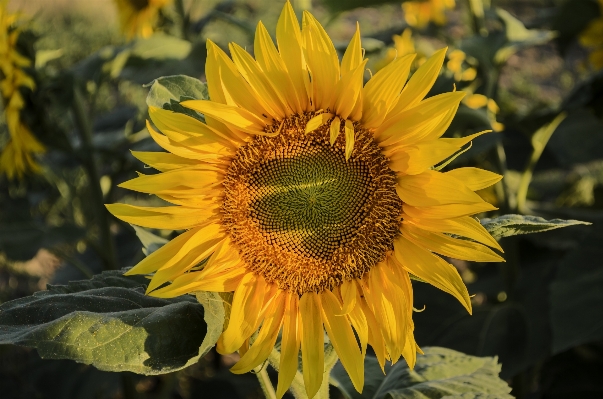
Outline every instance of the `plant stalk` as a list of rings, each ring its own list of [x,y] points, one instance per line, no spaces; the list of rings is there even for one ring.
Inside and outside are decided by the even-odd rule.
[[[276,393],[268,375],[267,370],[267,364],[262,364],[254,369],[255,373],[266,399],[276,399]]]
[[[74,97],[72,105],[72,109],[76,126],[83,144],[83,148],[87,156],[81,158],[88,177],[91,191],[93,204],[92,204],[98,225],[100,230],[101,242],[103,250],[100,254],[102,258],[106,269],[111,270],[117,269],[117,261],[115,249],[110,228],[110,220],[106,209],[104,205],[102,189],[100,183],[100,177],[95,160],[95,153],[92,141],[92,128],[84,106],[84,98],[76,84],[74,90]]]

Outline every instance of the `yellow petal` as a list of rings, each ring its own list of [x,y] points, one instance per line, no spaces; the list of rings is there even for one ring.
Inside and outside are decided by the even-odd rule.
[[[200,228],[195,228],[181,234],[173,239],[157,250],[152,253],[124,274],[127,275],[146,274],[153,273],[172,259],[180,255],[182,249],[188,241],[195,237],[200,230]]]
[[[358,21],[356,27],[356,31],[347,47],[341,62],[341,73],[343,77],[348,73],[353,71],[362,63],[363,59],[363,52],[361,46],[360,28]]]
[[[345,280],[341,286],[341,292],[343,303],[343,309],[341,314],[344,315],[349,314],[355,306],[356,302],[357,295],[356,284],[354,280]]]
[[[330,109],[334,109],[335,113],[344,120],[348,118],[355,106],[363,85],[363,75],[366,63],[369,60],[365,60],[353,71],[343,76],[336,85],[330,100]]]
[[[488,130],[485,130],[471,135],[460,138],[441,138],[442,141],[459,147],[459,148],[465,145],[470,142],[477,137],[478,137],[486,133],[490,133],[492,131]]]
[[[340,316],[342,311],[340,303],[332,292],[328,290],[324,290],[321,294],[322,314],[322,319],[326,330],[335,350],[348,374],[355,388],[358,392],[362,392],[364,383],[364,360],[349,322],[345,316]]]
[[[265,361],[270,354],[276,342],[277,337],[283,321],[283,316],[287,294],[281,290],[276,296],[270,306],[266,317],[263,322],[261,329],[256,339],[253,343],[250,348],[230,370],[232,372],[236,374],[242,374],[250,371]]]
[[[193,167],[184,168],[153,175],[142,175],[136,178],[120,184],[119,187],[125,188],[136,191],[154,194],[155,193],[169,192],[171,190],[182,187],[196,189],[203,189],[222,181],[221,174],[214,168],[208,165],[201,165]]]
[[[301,337],[302,365],[304,381],[306,392],[309,398],[314,397],[318,391],[322,383],[324,370],[324,336],[322,319],[320,297],[315,292],[307,292],[301,298],[299,304],[299,308],[301,319]]]
[[[179,143],[162,134],[161,134],[154,130],[147,120],[146,127],[154,141],[160,146],[167,151],[181,157],[210,163],[219,163],[222,157],[228,153],[227,147],[221,147],[221,150],[217,150],[220,152],[224,152],[224,154],[219,154],[205,151],[201,152],[187,146]],[[211,150],[211,146],[204,147]]]
[[[216,224],[212,224],[198,229],[196,233],[186,242],[182,246],[173,257],[157,267],[157,270],[150,281],[146,291],[147,294],[167,282],[175,279],[197,265],[202,261],[210,256],[218,245],[224,238],[224,233],[220,231],[220,226]],[[144,262],[160,250],[154,252],[148,257],[141,261],[137,267],[145,264]]]
[[[219,72],[220,82],[222,86],[222,90],[225,96],[227,105],[236,105],[249,111],[259,118],[269,122],[270,117],[274,117],[274,113],[262,97],[258,95],[252,87],[245,80],[238,71],[232,60],[219,47],[208,39],[208,51],[207,62],[214,62]]]
[[[470,189],[474,191],[480,190],[491,186],[501,180],[503,176],[486,170],[472,167],[466,167],[462,168],[458,168],[447,172],[445,174],[453,177],[462,182]]]
[[[234,148],[232,139],[225,135],[221,132],[210,127],[206,124],[194,118],[184,114],[174,112],[151,106],[148,110],[149,114],[154,125],[161,131],[167,130],[176,132],[195,137],[199,139],[204,143],[219,143],[223,146],[229,146]]]
[[[428,249],[433,252],[446,256],[457,259],[480,262],[504,262],[504,259],[485,246],[469,241],[454,238],[441,233],[425,231],[416,226],[409,223],[403,223],[401,230],[403,235],[408,239],[418,245]]]
[[[131,151],[132,155],[145,164],[160,171],[166,171],[178,169],[184,167],[194,166],[199,164],[199,161],[185,158],[171,153],[161,152],[149,152]]]
[[[196,209],[179,206],[157,207],[143,207],[124,204],[107,204],[106,207],[115,217],[128,223],[150,228],[179,230],[182,229],[188,229],[211,222],[214,219],[218,216],[218,204],[212,201],[208,201],[205,208],[201,209]]]
[[[368,341],[375,353],[378,360],[380,366],[384,374],[385,374],[384,368],[386,359],[388,358],[387,351],[382,333],[381,332],[380,327],[374,315],[372,310],[370,310],[366,303],[362,303],[361,306],[363,312],[366,317],[368,329]]]
[[[333,117],[333,114],[329,113],[323,113],[318,115],[317,115],[310,119],[306,125],[305,132],[305,133],[309,133],[315,130],[322,125],[326,123],[327,123],[327,121]]]
[[[329,107],[328,103],[333,92],[340,75],[338,55],[331,40],[315,18],[308,12],[304,10],[302,25],[303,23],[302,34],[303,45],[305,59],[308,65],[312,79],[312,84],[313,104],[316,109],[325,109]]]
[[[337,116],[335,116],[330,125],[330,143],[332,146],[335,142],[340,132],[341,123],[341,119]]]
[[[496,207],[484,201],[479,203],[463,204],[451,204],[435,206],[419,207],[411,206],[405,203],[403,206],[404,213],[408,214],[409,216],[422,219],[422,218],[433,219],[453,218],[491,211],[497,209]]]
[[[389,110],[398,98],[410,71],[411,66],[416,54],[410,54],[403,57],[396,59],[380,70],[369,80],[363,90],[363,106],[362,123],[364,127],[369,129],[378,127],[384,120]]]
[[[362,299],[360,291],[356,290],[356,298],[355,302],[359,305],[353,307],[348,315],[351,323],[355,330],[360,342],[361,351],[364,357],[369,339],[369,330],[367,318],[361,304]]]
[[[368,303],[371,303],[375,310],[375,314],[388,350],[393,362],[397,361],[400,355],[405,341],[406,327],[406,317],[404,309],[404,299],[391,281],[384,276],[385,268],[384,262],[370,269],[369,278],[369,291],[364,293]]]
[[[287,105],[289,110],[294,112],[299,113],[304,111],[298,98],[292,81],[289,75],[285,64],[277,50],[268,32],[260,20],[256,30],[254,46],[255,55],[258,63],[264,72],[267,78],[272,84],[280,100]]]
[[[301,33],[298,20],[290,3],[287,1],[284,6],[277,24],[277,32],[276,36],[280,54],[287,68],[289,74],[294,85],[296,94],[303,111],[309,110],[309,98],[306,89],[308,78],[307,66],[303,58]]]
[[[406,270],[436,287],[452,295],[459,300],[469,313],[472,313],[471,302],[466,287],[456,269],[441,258],[414,244],[401,235],[394,242],[394,252],[396,258]]]
[[[175,205],[179,205],[191,208],[202,208],[207,206],[207,202],[213,199],[214,200],[221,195],[221,190],[216,190],[208,189],[210,190],[205,190],[203,195],[196,194],[189,196],[177,196],[165,194],[156,195],[160,198],[170,203]]]
[[[242,280],[243,276],[248,272],[242,267],[238,267],[213,275],[208,275],[204,278],[200,277],[203,272],[190,272],[178,277],[170,284],[164,287],[151,292],[148,295],[161,298],[172,298],[190,293],[202,291],[219,292],[231,292],[236,290]]]
[[[252,273],[247,273],[243,278],[240,284],[237,288],[234,294],[229,322],[227,327],[223,334],[223,354],[233,353],[242,345],[245,340],[251,336],[256,326],[259,313],[264,304],[265,281],[262,277],[256,276]]]
[[[280,98],[276,89],[267,77],[258,64],[246,50],[234,43],[230,43],[229,47],[233,60],[239,71],[251,86],[273,111],[276,119],[283,119],[294,111]]]
[[[298,356],[300,345],[300,338],[297,331],[298,325],[298,297],[297,293],[289,293],[285,310],[283,322],[283,328],[281,344],[281,356],[279,366],[278,381],[276,393],[278,399],[281,399],[288,389],[296,374],[298,367]]]
[[[230,127],[252,134],[262,134],[266,125],[263,121],[250,112],[241,108],[220,104],[212,101],[202,100],[190,100],[180,103],[184,106],[214,118]]]
[[[447,48],[444,48],[437,51],[423,64],[416,71],[406,85],[399,97],[397,102],[388,115],[388,118],[396,116],[397,114],[418,104],[427,94],[433,85],[438,76],[443,63]]]
[[[407,146],[392,147],[393,154],[389,156],[390,162],[390,168],[395,171],[410,175],[415,175],[423,172],[430,168],[434,165],[449,157],[458,151],[460,147],[437,140],[426,142],[421,142],[413,145]]]
[[[379,127],[375,132],[375,136],[383,146],[388,146],[399,142],[403,145],[408,145],[422,140],[429,139],[433,140],[441,136],[449,126],[464,95],[464,92],[452,92],[433,96],[414,107],[401,113],[396,117],[390,119]]]
[[[456,203],[463,203],[467,204],[484,202],[481,197],[470,190],[459,181],[436,171],[429,170],[417,175],[410,175],[398,177],[398,184],[395,189],[402,200],[409,205],[418,206],[427,206],[442,205]]]
[[[208,93],[212,101],[223,104],[227,104],[226,97],[224,93],[222,84],[221,83],[221,78],[220,69],[215,52],[213,51],[215,46],[213,42],[207,39],[207,46],[208,56],[205,65],[205,74],[207,82]]]
[[[355,139],[355,135],[353,123],[348,119],[345,122],[344,130],[346,142],[345,149],[345,155],[347,161],[351,156],[354,148]]]
[[[502,252],[503,251],[499,244],[477,220],[469,216],[462,216],[462,217],[447,219],[416,219],[408,217],[405,219],[428,231],[440,232],[458,235],[469,238],[481,243],[497,249]]]

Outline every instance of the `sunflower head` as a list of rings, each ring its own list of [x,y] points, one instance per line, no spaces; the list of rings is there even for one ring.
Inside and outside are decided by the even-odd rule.
[[[358,29],[341,60],[325,30],[310,13],[304,13],[301,28],[290,4],[286,3],[277,25],[277,47],[260,21],[254,43],[255,58],[237,44],[230,44],[230,56],[208,40],[207,85],[211,100],[190,100],[180,104],[204,115],[203,120],[151,107],[148,129],[154,140],[167,152],[134,152],[135,157],[162,173],[140,176],[120,186],[155,195],[172,204],[164,207],[142,207],[120,204],[107,205],[112,214],[125,221],[146,227],[187,230],[135,266],[127,274],[152,274],[147,294],[159,297],[172,297],[198,291],[234,292],[230,320],[217,345],[222,354],[239,350],[243,357],[231,370],[242,374],[262,364],[271,352],[278,336],[282,336],[277,395],[282,397],[298,370],[298,355],[301,349],[303,378],[308,396],[313,398],[323,382],[324,331],[359,392],[364,382],[363,358],[370,343],[382,367],[387,359],[395,363],[402,355],[412,368],[419,350],[414,338],[412,316],[413,306],[411,276],[416,276],[455,296],[471,312],[469,295],[456,269],[439,255],[477,261],[502,261],[501,257],[488,247],[501,248],[472,215],[494,209],[474,192],[496,183],[501,176],[476,168],[462,168],[443,173],[433,166],[445,162],[483,131],[463,138],[441,138],[454,116],[464,93],[454,91],[426,98],[441,69],[446,49],[439,50],[407,80],[415,54],[394,59],[365,82],[365,63]]]

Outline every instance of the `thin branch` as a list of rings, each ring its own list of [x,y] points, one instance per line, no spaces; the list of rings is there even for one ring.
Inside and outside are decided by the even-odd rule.
[[[106,255],[103,259],[106,269],[117,269],[117,263],[115,249],[110,228],[110,221],[108,213],[104,205],[99,173],[95,161],[95,154],[92,141],[92,128],[84,106],[84,98],[76,84],[74,87],[74,97],[72,105],[72,109],[76,126],[82,141],[86,156],[81,158],[88,177],[92,196],[92,206],[100,229],[101,243]]]

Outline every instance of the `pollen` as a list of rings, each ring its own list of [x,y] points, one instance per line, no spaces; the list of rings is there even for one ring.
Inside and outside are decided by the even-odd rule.
[[[332,289],[353,278],[360,278],[385,257],[386,253],[393,249],[393,240],[399,232],[402,203],[395,191],[396,177],[369,131],[356,123],[354,151],[346,162],[344,134],[340,134],[335,142],[330,145],[329,122],[310,133],[305,133],[306,123],[317,114],[310,112],[293,116],[266,128],[267,133],[281,132],[276,137],[258,136],[239,148],[226,173],[222,221],[232,240],[238,247],[248,269],[283,289],[296,292],[301,295],[306,292],[321,292],[325,289]]]

